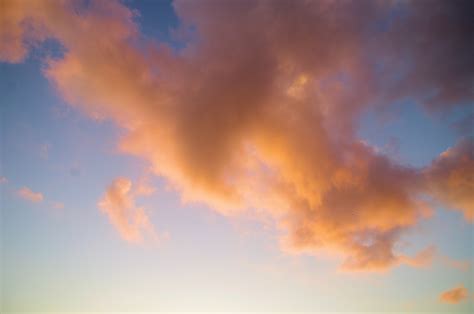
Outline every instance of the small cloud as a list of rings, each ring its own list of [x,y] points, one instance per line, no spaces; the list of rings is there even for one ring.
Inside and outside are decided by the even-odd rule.
[[[26,200],[36,203],[43,201],[44,198],[42,193],[37,192],[33,192],[30,188],[26,187],[21,187],[17,192],[18,196]]]
[[[158,240],[158,236],[155,231],[153,226],[150,221],[148,216],[143,208],[136,206],[134,196],[136,192],[133,188],[132,182],[127,178],[120,177],[114,180],[98,204],[101,211],[107,215],[110,221],[119,233],[122,238],[128,242],[135,243],[143,243],[145,234],[149,235],[153,240]]]
[[[466,299],[468,299],[467,298],[469,294],[468,289],[463,286],[464,285],[459,285],[459,286],[444,292],[440,294],[439,298],[441,302],[452,304],[456,304]]]
[[[64,209],[64,204],[61,202],[52,202],[51,205],[52,208],[58,210]]]
[[[2,176],[0,176],[0,184],[5,184],[9,181],[8,180],[6,177]]]

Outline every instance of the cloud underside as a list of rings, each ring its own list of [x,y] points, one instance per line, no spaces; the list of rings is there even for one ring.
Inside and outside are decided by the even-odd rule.
[[[473,41],[469,39],[472,21],[469,16],[470,1],[391,2],[367,1],[248,1],[175,1],[174,7],[183,25],[175,32],[185,38],[185,47],[177,52],[167,44],[148,39],[140,31],[133,11],[116,1],[37,2],[6,1],[3,5],[0,32],[0,58],[9,62],[22,62],[29,48],[48,38],[55,38],[64,47],[64,56],[46,59],[45,74],[68,102],[95,118],[111,119],[128,132],[119,144],[122,151],[149,160],[155,174],[164,177],[188,202],[202,202],[224,215],[250,214],[274,222],[281,234],[281,246],[285,251],[315,253],[326,249],[344,256],[343,268],[350,270],[384,270],[400,264],[419,266],[426,264],[429,249],[412,258],[402,255],[395,250],[400,236],[432,212],[427,196],[463,213],[466,219],[473,220],[473,143],[466,137],[422,170],[398,164],[356,137],[357,121],[363,111],[370,108],[387,106],[401,100],[411,99],[432,111],[441,111],[473,104]],[[137,236],[112,209],[112,191],[123,191],[128,184],[120,180],[108,190],[109,204],[102,206],[125,239],[134,240]]]

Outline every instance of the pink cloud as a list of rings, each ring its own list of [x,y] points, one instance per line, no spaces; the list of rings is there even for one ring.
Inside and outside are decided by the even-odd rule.
[[[434,160],[431,166],[426,170],[427,184],[430,192],[441,202],[453,209],[462,212],[466,220],[473,222],[474,220],[474,142],[468,139],[461,141],[455,146],[447,150]]]
[[[42,202],[44,198],[42,193],[37,192],[33,192],[30,188],[26,187],[21,187],[17,192],[18,196],[19,196],[22,198],[31,202],[37,203]]]
[[[145,177],[141,177],[136,184],[135,190],[135,194],[138,196],[149,196],[155,193],[155,189],[151,184],[149,181],[149,178]]]
[[[452,304],[456,304],[461,302],[468,298],[469,293],[467,288],[466,288],[462,285],[460,285],[452,289],[446,291],[440,294],[439,298],[441,302]]]
[[[121,177],[114,180],[98,204],[101,211],[107,215],[111,223],[116,229],[124,240],[133,243],[143,243],[145,234],[149,236],[155,241],[158,239],[156,234],[147,214],[143,208],[136,206],[134,197],[134,193],[132,190],[132,183],[129,179]]]
[[[174,6],[184,25],[194,25],[196,34],[178,54],[164,43],[149,42],[141,36],[132,11],[118,1],[97,1],[79,9],[69,2],[36,2],[32,5],[13,0],[5,5],[6,27],[0,34],[1,59],[16,63],[26,56],[29,42],[51,37],[59,41],[66,49],[63,57],[48,60],[45,73],[64,99],[93,118],[109,118],[126,131],[119,144],[122,151],[149,161],[155,174],[164,178],[188,202],[202,202],[227,217],[248,213],[276,223],[284,251],[313,254],[323,250],[335,251],[343,257],[342,267],[352,270],[386,270],[401,264],[420,266],[429,264],[433,252],[429,248],[410,258],[394,249],[401,235],[430,215],[431,209],[421,196],[429,195],[471,217],[473,188],[469,177],[473,156],[464,151],[470,145],[463,141],[446,156],[442,155],[430,167],[419,169],[399,164],[358,138],[356,130],[361,113],[377,104],[384,106],[409,98],[418,100],[431,110],[447,110],[453,106],[464,106],[473,96],[471,88],[473,51],[465,43],[469,33],[461,27],[465,13],[447,1],[438,1],[436,5],[413,2],[400,3],[410,14],[395,20],[389,31],[377,33],[372,27],[393,9],[391,2],[271,1],[238,2],[176,1]],[[131,181],[123,178],[113,182],[99,205],[125,240],[139,243],[151,227],[144,210],[135,205]],[[400,70],[408,62],[413,65],[402,80]],[[375,67],[375,55],[383,66]],[[434,95],[427,99],[419,95]],[[442,14],[454,10],[456,14]]]

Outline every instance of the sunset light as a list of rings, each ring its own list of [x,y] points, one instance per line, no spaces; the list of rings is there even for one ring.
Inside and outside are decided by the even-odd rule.
[[[83,313],[153,312],[344,313],[473,313],[474,303],[474,1],[459,0],[0,0],[0,177],[1,231],[0,312]]]

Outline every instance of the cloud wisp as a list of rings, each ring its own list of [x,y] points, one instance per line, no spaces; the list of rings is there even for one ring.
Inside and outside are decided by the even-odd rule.
[[[56,201],[50,203],[52,204],[50,205],[52,209],[57,210],[63,210],[65,207],[64,203]]]
[[[33,191],[28,187],[22,187],[17,191],[17,195],[23,199],[27,200],[34,203],[39,203],[43,201],[44,197],[42,193]]]
[[[460,285],[456,287],[446,291],[440,294],[439,299],[441,302],[451,304],[456,304],[461,302],[465,300],[469,297],[469,293],[467,288],[466,288],[462,285]]]
[[[131,182],[128,178],[119,177],[113,181],[98,204],[101,211],[107,215],[111,223],[119,233],[122,238],[127,241],[133,243],[144,243],[145,235],[150,237],[155,243],[158,239],[157,235],[145,211],[142,207],[138,207],[135,203],[133,187]]]
[[[20,63],[27,55],[30,46],[51,37],[64,46],[64,56],[46,59],[45,74],[67,101],[94,118],[111,119],[127,132],[118,145],[122,151],[146,159],[152,166],[154,174],[164,177],[188,202],[202,202],[226,216],[250,213],[273,220],[281,235],[281,246],[285,251],[313,253],[323,250],[335,251],[344,257],[343,268],[351,270],[385,270],[400,264],[425,265],[430,252],[409,258],[395,250],[400,236],[430,214],[431,208],[422,196],[428,195],[448,207],[461,211],[467,219],[471,219],[474,201],[472,179],[472,139],[463,140],[423,170],[398,164],[358,138],[356,132],[360,114],[369,108],[391,105],[400,100],[411,99],[433,112],[469,105],[473,99],[473,44],[469,39],[472,22],[468,14],[472,1],[429,2],[332,1],[240,1],[232,2],[200,1],[176,1],[173,6],[181,20],[183,33],[191,25],[197,30],[178,53],[167,44],[149,40],[141,35],[133,11],[117,1],[63,2],[33,2],[7,1],[4,6],[0,36],[0,60]],[[133,204],[130,180],[120,179],[112,184],[100,206],[127,241],[141,241],[141,228],[149,229],[149,221],[143,211]]]

